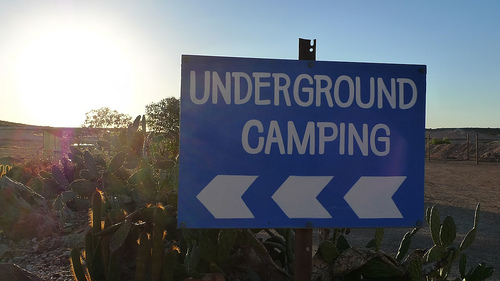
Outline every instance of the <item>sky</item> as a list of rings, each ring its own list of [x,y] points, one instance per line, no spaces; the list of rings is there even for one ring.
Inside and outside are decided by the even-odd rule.
[[[98,0],[78,1],[0,0],[0,120],[37,125],[60,127],[79,127],[85,120],[85,113],[104,106],[134,116],[145,113],[145,106],[168,97],[180,97],[181,54],[260,58],[298,59],[298,38],[317,39],[317,60],[330,61],[417,64],[427,65],[427,90],[426,128],[459,127],[500,127],[500,1],[391,1],[387,0],[319,1],[242,1],[202,0],[164,1]]]

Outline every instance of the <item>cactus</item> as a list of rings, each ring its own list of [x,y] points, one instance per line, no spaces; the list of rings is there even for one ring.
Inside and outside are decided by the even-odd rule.
[[[217,258],[217,242],[218,238],[217,238],[219,230],[215,229],[208,229],[206,230],[200,230],[200,233],[198,243],[200,250],[200,254],[202,259],[209,264],[216,262]]]
[[[476,228],[472,228],[466,235],[463,240],[461,244],[460,243],[460,248],[461,250],[465,250],[467,248],[472,244],[475,239],[477,231]]]
[[[437,243],[423,256],[429,261],[436,261],[440,259],[446,261],[446,265],[439,269],[438,276],[440,278],[446,278],[451,270],[452,265],[457,261],[459,261],[459,270],[464,279],[464,276],[466,260],[466,254],[462,252],[469,247],[474,242],[477,232],[477,228],[479,217],[480,205],[478,204],[475,211],[474,220],[474,224],[471,230],[466,234],[459,247],[457,248],[452,245],[456,237],[456,227],[452,218],[447,216],[440,225],[439,240],[439,244]],[[436,230],[431,227],[439,222],[436,218],[437,209],[432,206],[430,221],[432,225],[430,224],[431,232]],[[472,280],[470,276],[464,280]],[[479,267],[475,267],[480,271]]]
[[[494,268],[489,266],[485,266],[487,265],[483,263],[481,263],[475,268],[470,270],[466,275],[464,279],[464,280],[471,281],[479,281],[484,280],[492,276],[494,272]]]
[[[331,240],[324,240],[319,246],[318,250],[322,259],[328,263],[331,265],[340,254],[339,250],[337,248]]]
[[[286,233],[286,245],[287,257],[290,264],[294,264],[293,263],[295,259],[294,251],[295,243],[295,231],[292,229],[287,229],[285,235]]]
[[[344,235],[338,235],[336,239],[336,246],[341,252],[346,250],[350,248],[350,247],[349,243]]]
[[[57,183],[65,189],[69,188],[69,183],[62,171],[55,165],[53,165],[52,168],[52,175],[54,179]],[[1,171],[0,173],[1,175]]]
[[[107,279],[105,280],[110,281],[120,281],[121,279],[121,274],[120,263],[118,259],[117,255],[114,251],[110,256],[109,265]]]
[[[94,236],[91,230],[90,230],[88,231],[87,231],[84,237],[85,249],[85,253],[84,251],[85,257],[85,259],[88,261],[92,261],[93,259],[95,247],[94,242]]]
[[[102,207],[102,199],[103,201],[102,194],[96,189],[95,188],[92,197],[91,219],[93,233],[99,233],[102,229],[102,216],[103,212]]]
[[[201,255],[199,246],[198,246],[196,241],[190,241],[192,242],[188,242],[188,244],[184,260],[184,264],[187,274],[192,277],[196,279],[197,278],[202,278],[204,275],[196,271],[200,263],[201,259]]]
[[[397,255],[396,256],[396,260],[400,262],[406,255],[409,249],[411,242],[412,237],[418,232],[419,228],[414,228],[411,232],[407,232],[404,236],[400,244]]]
[[[417,258],[410,261],[407,268],[407,274],[410,278],[411,281],[421,281],[422,279],[422,266],[423,268],[422,260],[418,258]]]
[[[94,192],[96,187],[95,183],[85,179],[80,179],[73,181],[70,186],[70,188],[78,194],[78,196],[90,198],[92,196]]]
[[[126,239],[130,232],[132,224],[129,220],[125,220],[125,222],[121,224],[120,228],[114,233],[111,239],[110,244],[110,248],[111,252],[116,252],[124,243]]]
[[[68,202],[77,198],[77,193],[73,191],[67,191],[63,192],[54,200],[53,209],[57,211],[59,211],[63,209],[63,208]]]
[[[106,262],[103,257],[102,241],[97,239],[97,243],[95,245],[94,250],[94,254],[90,260],[86,258],[87,263],[91,265],[88,267],[90,275],[93,279],[103,279],[106,273],[105,262]]]
[[[161,277],[161,273],[163,257],[164,249],[164,236],[165,228],[166,214],[163,206],[159,205],[154,208],[154,223],[152,236],[151,247],[151,281],[159,281]]]
[[[170,249],[165,255],[163,260],[162,273],[162,281],[173,281],[175,280],[175,276],[174,272],[176,271],[177,265],[177,261],[178,255],[179,253],[177,249]],[[138,280],[136,279],[136,281],[140,281]]]
[[[367,248],[373,248],[377,251],[381,250],[380,249],[383,238],[384,233],[384,229],[382,228],[376,228],[375,233],[375,235],[374,239],[370,240],[367,245]]]
[[[441,223],[440,231],[439,235],[441,244],[445,247],[446,247],[450,246],[454,241],[456,237],[456,227],[453,218],[449,216],[447,216],[443,221],[442,225]]]
[[[222,262],[227,259],[237,239],[238,235],[238,230],[232,229],[221,229],[218,235],[217,246],[217,262]]]
[[[473,227],[466,235],[460,245],[460,250],[464,250],[467,248],[472,244],[475,239],[477,231],[477,227],[479,219],[480,204],[478,204],[476,208],[474,219],[474,223]]]
[[[480,205],[478,205],[475,212],[473,228],[468,233],[458,247],[454,245],[456,237],[456,226],[452,217],[448,216],[441,222],[438,209],[434,206],[427,208],[426,218],[434,245],[424,253],[422,251],[416,250],[407,256],[412,239],[420,229],[416,228],[406,233],[401,242],[395,260],[382,253],[371,249],[353,248],[349,249],[344,236],[340,234],[343,230],[335,229],[333,240],[328,240],[320,244],[318,253],[325,262],[333,265],[335,274],[343,274],[337,276],[346,278],[350,280],[370,279],[383,280],[404,280],[421,281],[424,276],[429,280],[447,280],[449,274],[453,265],[458,261],[460,276],[464,281],[479,281],[490,277],[493,273],[493,267],[480,264],[466,272],[466,255],[463,251],[472,244],[477,233]],[[378,250],[377,246],[381,241],[382,231],[376,229],[375,238],[368,243]]]
[[[269,234],[270,238],[263,241],[263,244],[266,248],[270,255],[277,264],[281,266],[284,271],[292,271],[294,258],[295,232],[290,229],[275,229],[275,231],[264,229]]]
[[[439,212],[436,207],[437,206],[434,206],[430,208],[429,216],[429,225],[432,239],[435,245],[440,245],[441,243],[439,234],[440,232],[441,225]]]
[[[81,255],[80,250],[75,247],[71,250],[70,255],[70,259],[73,276],[74,276],[75,280],[80,281],[89,281],[89,279],[86,273],[82,264]]]
[[[114,156],[108,166],[106,172],[109,173],[113,173],[117,171],[122,166],[126,159],[127,153],[122,151]]]
[[[471,268],[466,274],[466,254],[464,253],[460,256],[459,269],[460,276],[462,280],[471,281],[481,281],[486,279],[492,276],[494,272],[494,268],[489,266],[485,266],[487,265],[483,263],[480,263],[477,267],[473,268]],[[477,224],[473,225],[477,227]]]
[[[151,253],[151,247],[149,239],[148,234],[146,231],[142,231],[140,236],[138,248],[138,253],[137,257],[135,277],[135,281],[145,281],[146,279],[146,275],[147,265],[148,265]]]
[[[97,179],[99,176],[99,171],[98,171],[95,159],[92,154],[88,151],[85,151],[84,154],[84,160],[87,168],[89,172],[92,179]]]

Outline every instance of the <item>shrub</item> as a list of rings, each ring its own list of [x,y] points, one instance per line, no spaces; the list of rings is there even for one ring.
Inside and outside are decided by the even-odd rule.
[[[433,139],[429,142],[434,145],[445,144],[451,144],[451,140],[450,142],[449,138],[446,137],[442,138],[431,138]]]

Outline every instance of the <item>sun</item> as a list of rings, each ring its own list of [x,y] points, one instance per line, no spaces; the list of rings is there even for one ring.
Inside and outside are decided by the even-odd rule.
[[[26,114],[37,115],[39,120],[50,117],[54,120],[52,126],[77,126],[84,122],[85,113],[91,110],[106,106],[125,113],[133,94],[134,82],[133,66],[130,59],[116,42],[92,29],[74,28],[66,27],[53,30],[37,37],[21,51],[15,67],[15,81],[18,95]]]

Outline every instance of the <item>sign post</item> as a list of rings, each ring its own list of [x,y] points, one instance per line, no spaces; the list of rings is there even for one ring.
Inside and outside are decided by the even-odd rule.
[[[295,246],[294,275],[294,281],[308,280],[312,280],[312,248],[313,244],[312,229],[310,228],[301,228],[295,230]],[[300,38],[299,41],[299,60],[303,60],[316,61],[316,41],[315,39],[311,45],[311,40],[308,40]]]
[[[315,61],[315,45],[300,40],[299,60],[255,59],[183,55],[182,61],[180,153],[178,219],[178,228],[296,228],[295,280],[310,280],[312,264],[312,228],[395,227],[413,227],[422,225],[424,205],[425,119],[426,65],[387,64]]]

